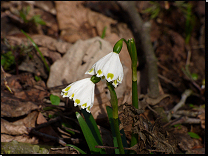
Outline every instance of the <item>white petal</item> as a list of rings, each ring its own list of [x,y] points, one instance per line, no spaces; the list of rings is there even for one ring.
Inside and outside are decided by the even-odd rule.
[[[117,87],[118,83],[121,83],[123,79],[123,69],[122,65],[120,61],[119,54],[115,53],[116,52],[112,52],[102,58],[94,64],[92,68],[94,72],[90,71],[98,77],[102,77],[105,76],[105,79],[109,82],[111,82],[112,81],[114,86]],[[118,80],[115,82],[113,81]],[[90,72],[85,72],[88,73]]]
[[[84,73],[86,74],[93,75],[97,74],[95,72],[95,64],[94,64],[91,69],[90,69],[86,72]]]
[[[90,79],[89,77],[89,81],[85,82],[86,83],[81,86],[80,87],[79,89],[74,92],[74,97],[75,105],[80,105],[82,108],[86,108],[82,106],[82,105],[86,103],[87,103],[86,107],[92,104],[92,94],[93,96],[93,102],[94,100],[94,89],[95,85]],[[77,103],[78,102],[80,103]]]

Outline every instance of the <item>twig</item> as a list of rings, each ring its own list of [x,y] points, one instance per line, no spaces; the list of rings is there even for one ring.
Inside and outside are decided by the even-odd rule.
[[[187,98],[188,97],[192,94],[192,90],[188,89],[189,90],[185,90],[185,91],[182,95],[182,97],[180,101],[171,111],[171,113],[174,113],[180,108],[184,105]]]
[[[191,117],[197,117],[200,113],[201,115],[201,113],[197,111],[198,112],[195,112],[191,110],[178,110],[178,111],[174,113],[177,115],[183,115]]]
[[[176,125],[171,123],[175,123],[182,118],[182,116],[179,118],[177,118],[171,121],[164,125],[163,124],[163,128],[164,128],[170,125]]]
[[[186,48],[188,52],[187,56],[186,65],[187,66],[189,66],[190,65],[191,53],[190,45],[188,45],[190,44],[186,45]]]
[[[173,85],[174,87],[178,87],[180,84],[181,83],[176,83],[170,80],[163,76],[159,74],[158,73],[158,77]]]
[[[148,105],[150,104],[147,104],[147,107],[158,116],[160,115],[153,109]]]
[[[56,141],[60,144],[64,146],[66,146],[66,143],[60,138],[49,135],[35,130],[34,128],[30,129],[32,128],[28,128],[29,132],[39,136],[43,137]]]
[[[170,70],[164,66],[162,65],[158,62],[157,61],[157,65],[164,70],[168,72],[170,72]]]
[[[65,127],[62,125],[61,129],[62,127],[63,129],[73,131],[77,133],[80,133],[80,131],[76,130],[71,128]]]
[[[7,10],[8,11],[6,11],[1,14],[1,18],[5,17],[6,16],[7,16],[13,19],[18,21],[22,24],[25,22],[20,18],[17,16],[11,13],[11,12]]]
[[[40,124],[34,128],[32,129],[37,130],[38,130],[49,125],[58,121],[59,119],[60,121],[60,117],[56,117],[58,118],[52,119],[50,121]]]
[[[118,147],[104,146],[97,145],[94,147],[99,148],[113,149],[118,149]],[[137,151],[135,149],[131,148],[124,147],[125,150],[132,150]]]
[[[176,114],[173,114],[173,117],[178,118],[180,118],[180,120],[175,121],[177,122],[172,122],[171,125],[180,124],[184,123],[191,124],[200,124],[201,123],[201,119],[191,118],[187,118],[189,117],[185,116],[181,118],[181,116]]]
[[[129,17],[129,19],[133,28],[133,29],[135,40],[138,44],[137,43],[137,48],[142,47],[142,48],[140,51],[144,53],[147,65],[148,80],[149,90],[149,95],[151,98],[155,98],[159,96],[159,90],[158,77],[157,60],[156,55],[155,57],[153,46],[152,46],[149,33],[150,29],[150,23],[146,22],[145,24],[142,19],[138,13],[135,6],[134,2],[130,1],[118,1],[117,3],[119,4],[124,11],[126,11],[126,12]],[[138,58],[141,59],[143,58]]]
[[[4,84],[6,87],[10,92],[11,93],[13,94],[12,90],[10,88],[7,84],[6,78],[6,74],[1,64],[1,70],[3,74],[4,78]]]

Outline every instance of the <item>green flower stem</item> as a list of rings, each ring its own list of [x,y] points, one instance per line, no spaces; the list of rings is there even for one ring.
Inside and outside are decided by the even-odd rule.
[[[123,146],[121,137],[119,128],[118,117],[118,102],[116,93],[113,86],[110,82],[107,82],[107,86],[110,92],[111,99],[111,103],[113,110],[113,117],[114,127],[115,131],[118,144],[118,149],[119,147],[120,154],[125,154]]]
[[[123,38],[119,40],[115,45],[113,49],[113,51],[117,52],[118,54],[121,50],[122,46],[122,42],[124,41],[126,43],[127,47],[131,60],[132,64],[131,63],[132,71],[132,105],[136,108],[138,109],[138,99],[137,82],[137,52],[135,42],[133,38],[132,38],[127,41]],[[134,134],[133,132],[131,139],[131,147],[135,145],[136,143],[137,145],[138,139],[138,134]]]
[[[128,44],[129,46],[128,50],[131,57],[132,65],[132,103],[134,107],[138,109],[138,98],[137,83],[137,52],[135,42],[133,38],[132,38],[128,40]]]
[[[132,63],[131,68],[132,66],[132,105],[136,108],[138,109],[138,99],[137,82],[137,52],[135,42],[133,38],[129,39],[128,41],[124,40],[127,45],[127,47],[129,54],[131,58]],[[138,134],[132,133],[131,140],[131,147],[138,143]],[[135,153],[133,150],[131,153]]]

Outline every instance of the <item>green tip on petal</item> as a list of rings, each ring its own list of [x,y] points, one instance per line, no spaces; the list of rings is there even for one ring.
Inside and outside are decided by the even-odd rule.
[[[118,84],[116,79],[115,81],[114,79],[114,84],[117,85]]]
[[[91,68],[89,71],[90,74],[94,69],[95,68]]]
[[[109,73],[107,75],[107,79],[110,78],[111,78],[111,81],[113,79],[114,75],[115,74]]]
[[[81,106],[86,107],[87,105],[87,103],[85,103]]]
[[[86,108],[87,112],[91,113],[90,112],[90,107],[88,107]]]
[[[96,72],[100,75],[103,73],[101,72],[103,71],[99,70]]]
[[[69,87],[68,87],[63,91],[68,91],[71,87],[70,85]]]
[[[74,96],[74,92],[71,96],[72,99]]]
[[[77,99],[76,98],[75,103],[79,104],[81,102],[79,101],[81,100]]]

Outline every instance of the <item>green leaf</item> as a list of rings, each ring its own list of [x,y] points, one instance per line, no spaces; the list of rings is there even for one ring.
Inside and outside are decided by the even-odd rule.
[[[197,80],[198,78],[198,74],[194,73],[192,73],[191,76],[193,80]]]
[[[12,52],[13,51],[9,51],[4,54],[1,54],[1,64],[5,70],[9,70],[11,66],[15,64],[15,58]]]
[[[77,112],[76,111],[76,116],[77,118],[83,133],[89,148],[91,152],[91,154],[99,154],[101,153],[101,149],[99,148],[95,148],[96,144],[97,146],[98,144],[89,128],[87,124],[81,115]]]
[[[107,26],[105,26],[102,33],[101,38],[103,39],[105,37]]]
[[[117,139],[116,136],[114,128],[113,117],[113,111],[111,107],[107,106],[106,107],[107,112],[109,120],[109,121],[111,128],[112,135],[113,137],[114,147],[118,147]],[[121,130],[120,130],[122,142],[124,147],[128,147],[127,140],[126,142],[126,137],[123,129]],[[120,154],[119,149],[115,149],[115,154]],[[125,151],[125,154],[127,154],[127,150],[123,150]],[[119,123],[120,125],[120,121],[119,119]]]
[[[173,126],[179,128],[177,129],[181,129],[180,125],[181,127],[181,124],[175,124],[177,125],[173,125]]]
[[[81,111],[83,114],[86,122],[92,133],[94,137],[98,143],[98,144],[102,146],[103,144],[101,136],[96,122],[93,117],[91,113],[86,112],[86,111],[87,110],[83,109]]]
[[[189,104],[189,108],[190,107],[194,108],[195,106],[193,104]]]
[[[72,128],[72,126],[67,123],[62,122],[62,126],[69,128]],[[67,129],[65,130],[74,135],[75,133],[75,132]]]
[[[191,136],[190,137],[198,139],[201,137],[199,135],[193,132],[189,132],[187,133]]]
[[[26,14],[25,13],[24,14],[22,10],[21,12],[20,10],[19,15],[23,20],[26,24],[28,21],[26,18]]]
[[[51,94],[50,96],[50,100],[53,106],[54,105],[59,105],[60,101],[60,98],[58,96]]]
[[[50,114],[48,116],[50,119],[55,118],[54,115]]]
[[[38,81],[42,79],[38,76],[35,76],[35,80]]]
[[[45,107],[42,109],[46,111],[56,109],[53,107]]]
[[[77,150],[82,154],[86,154],[84,151],[79,148],[75,146],[70,144],[66,144],[66,146],[68,146],[72,147]]]
[[[22,30],[21,31],[32,43],[35,48],[39,53],[43,62],[44,62],[44,64],[48,72],[50,71],[50,69],[42,53],[39,49],[38,47],[33,40],[28,34],[27,36],[27,33]]]
[[[32,18],[33,21],[34,19],[34,22],[39,24],[42,25],[46,25],[46,23],[41,19],[40,15],[34,15]]]
[[[181,125],[182,124],[176,124],[172,126],[177,127]]]
[[[26,8],[25,14],[26,14],[27,16],[30,11],[30,7],[29,4]]]

